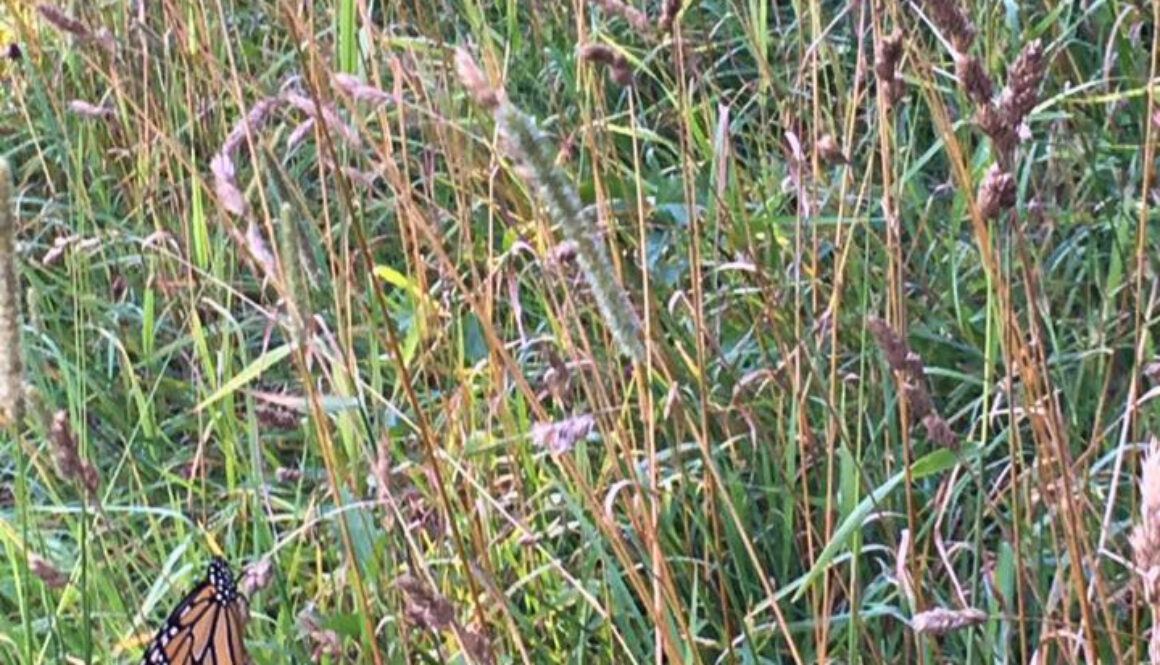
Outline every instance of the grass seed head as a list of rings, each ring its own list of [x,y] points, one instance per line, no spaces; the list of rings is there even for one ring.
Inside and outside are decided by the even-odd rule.
[[[458,48],[455,53],[455,67],[460,82],[476,102],[482,107],[493,112],[498,108],[504,99],[503,90],[492,87],[486,75],[469,52],[463,48]]]
[[[983,611],[975,608],[957,609],[936,608],[916,614],[912,619],[911,626],[916,633],[937,634],[942,634],[982,623],[987,620],[987,614]]]
[[[99,474],[93,465],[80,457],[76,439],[70,424],[68,413],[60,409],[53,417],[49,433],[49,438],[52,448],[58,474],[64,480],[77,481],[90,492],[95,492],[99,485]]]
[[[618,17],[626,21],[633,30],[642,36],[648,34],[652,29],[647,15],[642,11],[620,0],[592,0],[592,4],[600,8],[607,14]]]
[[[69,578],[67,574],[59,570],[50,562],[41,556],[34,554],[29,554],[29,566],[32,573],[44,583],[47,588],[56,589],[62,588],[68,584]]]
[[[1135,565],[1142,582],[1145,600],[1156,609],[1160,609],[1160,546],[1160,441],[1153,438],[1147,454],[1143,461],[1139,483],[1139,506],[1140,518],[1130,537],[1130,541]]]
[[[1006,124],[1013,130],[1021,124],[1027,115],[1034,107],[1038,99],[1038,89],[1045,71],[1045,64],[1042,47],[1040,40],[1034,40],[1025,46],[1009,70],[1007,84],[999,99],[999,112]]]
[[[16,243],[17,217],[13,212],[11,172],[7,161],[0,159],[0,425],[7,423],[18,425],[23,420],[25,399],[23,381],[21,289],[17,271],[18,256]]]
[[[892,32],[878,40],[875,45],[875,58],[874,69],[878,83],[886,92],[886,100],[891,106],[900,99],[905,89],[903,80],[897,70],[899,62],[903,53],[903,33],[896,27]]]
[[[964,53],[969,50],[974,40],[976,33],[975,27],[969,19],[961,6],[954,0],[926,0],[925,5],[934,23],[947,37],[957,52]]]
[[[993,164],[988,169],[978,188],[976,203],[982,217],[988,220],[996,218],[1001,212],[1014,206],[1016,202],[1016,185],[1014,177],[1010,174],[1005,172],[998,164]]]
[[[619,85],[628,86],[632,84],[633,78],[633,72],[626,58],[619,52],[606,45],[600,44],[586,44],[580,48],[579,55],[581,60],[607,67],[613,80]]]
[[[977,56],[960,54],[955,56],[956,73],[960,84],[969,97],[977,104],[981,105],[990,103],[993,95],[993,84],[983,67],[981,60]]]
[[[678,15],[683,6],[683,0],[663,0],[662,11],[658,19],[658,31],[663,34],[671,31]]]
[[[47,3],[42,3],[37,5],[37,10],[44,19],[50,24],[62,31],[73,35],[77,37],[84,38],[90,35],[89,29],[80,21],[68,15],[62,10],[54,5]]]

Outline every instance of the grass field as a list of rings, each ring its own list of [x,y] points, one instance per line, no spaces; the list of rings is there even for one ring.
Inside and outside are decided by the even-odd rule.
[[[766,663],[1160,663],[1160,463],[1160,352],[1160,224],[1156,168],[1159,2],[627,0],[270,0],[0,1],[0,153],[11,167],[0,191],[0,664],[137,664],[161,622],[220,554],[240,577],[251,663],[753,664]]]

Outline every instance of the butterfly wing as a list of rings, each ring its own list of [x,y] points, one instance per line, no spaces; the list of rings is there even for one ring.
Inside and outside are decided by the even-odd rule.
[[[248,665],[248,656],[245,650],[242,633],[244,625],[240,598],[226,564],[218,558],[211,563],[207,579],[194,588],[172,611],[146,650],[142,665]]]

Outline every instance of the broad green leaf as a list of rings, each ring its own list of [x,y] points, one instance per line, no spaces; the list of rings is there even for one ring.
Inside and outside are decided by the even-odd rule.
[[[228,381],[220,388],[195,407],[195,411],[200,411],[233,392],[262,375],[265,371],[285,358],[293,349],[293,344],[287,344],[268,351],[259,357]]]

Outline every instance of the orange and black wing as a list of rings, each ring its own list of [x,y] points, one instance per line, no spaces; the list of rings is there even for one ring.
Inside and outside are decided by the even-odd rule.
[[[242,633],[244,624],[240,597],[226,563],[216,557],[211,563],[207,577],[174,608],[146,650],[142,665],[248,665],[248,657],[245,651]]]

